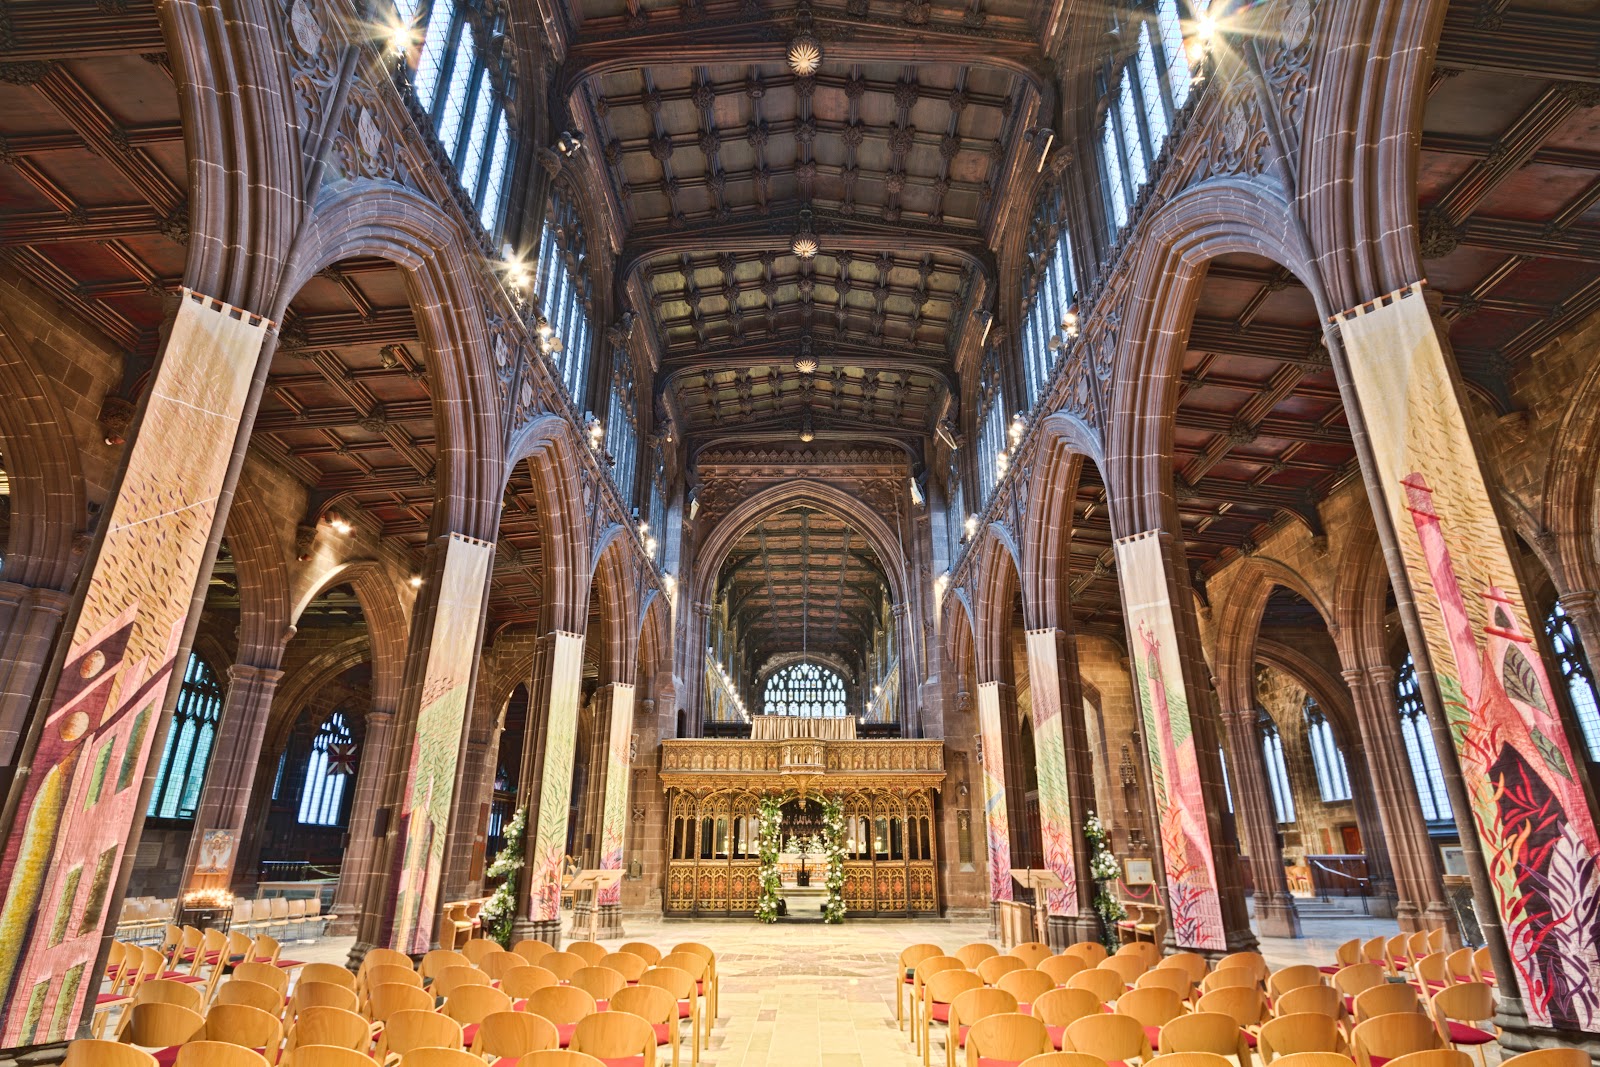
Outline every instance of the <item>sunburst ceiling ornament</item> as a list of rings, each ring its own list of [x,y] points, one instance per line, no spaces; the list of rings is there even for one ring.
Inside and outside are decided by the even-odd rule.
[[[809,375],[815,373],[819,366],[819,362],[812,352],[812,340],[808,336],[801,340],[800,350],[794,360],[795,369],[803,375]]]
[[[788,62],[793,73],[798,76],[807,76],[815,74],[819,70],[822,59],[822,48],[817,38],[809,32],[803,30],[791,39],[787,54]]]
[[[819,242],[812,228],[810,209],[800,211],[800,225],[791,242],[791,249],[794,255],[803,260],[813,259],[819,251]]]

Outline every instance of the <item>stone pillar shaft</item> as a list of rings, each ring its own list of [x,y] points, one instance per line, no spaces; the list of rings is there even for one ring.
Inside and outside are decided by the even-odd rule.
[[[1288,886],[1282,860],[1282,840],[1271,798],[1261,745],[1257,743],[1255,708],[1229,708],[1224,711],[1235,783],[1235,803],[1244,809],[1242,813],[1249,845],[1249,856],[1254,884],[1255,926],[1263,936],[1298,937],[1303,935],[1298,912]]]
[[[336,917],[326,929],[333,936],[353,935],[361,924],[367,888],[374,876],[374,865],[380,839],[377,829],[378,813],[382,807],[385,772],[392,757],[395,716],[393,710],[373,707],[367,714],[365,734],[351,808],[348,842],[341,866],[341,874],[331,911]]]
[[[0,581],[0,769],[10,768],[14,763],[30,711],[34,704],[40,680],[49,661],[53,644],[70,604],[70,594],[53,589],[29,587]]]

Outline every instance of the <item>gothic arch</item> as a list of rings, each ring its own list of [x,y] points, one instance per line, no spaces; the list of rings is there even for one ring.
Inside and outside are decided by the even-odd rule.
[[[541,415],[520,430],[507,449],[500,494],[516,465],[526,460],[530,464],[533,488],[538,500],[544,574],[540,613],[542,630],[557,629],[577,634],[585,633],[592,574],[589,548],[587,495],[578,475],[582,445],[567,420],[555,415]]]
[[[1043,420],[1035,453],[1032,482],[1027,491],[1030,503],[1021,538],[1021,575],[1025,618],[1030,628],[1066,628],[1071,616],[1070,596],[1069,549],[1073,531],[1073,501],[1078,489],[1083,461],[1088,458],[1099,470],[1103,465],[1099,436],[1079,418],[1058,412]]]
[[[978,548],[976,579],[977,613],[974,623],[974,649],[978,682],[1011,681],[1012,611],[1023,584],[1017,549],[1005,529],[991,523]]]
[[[632,547],[622,526],[614,525],[603,534],[598,544],[593,574],[593,595],[598,597],[601,634],[600,684],[617,683],[635,684],[637,677],[638,655],[637,600],[638,584],[631,558]]]
[[[291,593],[284,546],[273,526],[273,514],[246,467],[240,478],[223,532],[235,565],[239,591],[239,661],[252,666],[277,667],[299,611],[290,603]]]
[[[1600,407],[1600,364],[1594,365],[1584,377],[1570,400],[1551,445],[1550,459],[1546,474],[1540,522],[1542,529],[1533,531],[1531,543],[1538,549],[1541,532],[1554,537],[1553,550],[1540,553],[1553,577],[1559,575],[1568,591],[1600,589],[1600,555],[1597,551],[1594,527],[1597,510],[1595,455],[1600,451],[1600,420],[1592,416]]]
[[[364,559],[344,562],[333,567],[305,592],[293,608],[293,620],[297,622],[306,607],[326,590],[344,583],[350,584],[361,606],[373,665],[373,701],[375,706],[392,710],[398,706],[403,678],[407,645],[409,638],[409,611],[401,603],[399,590],[391,576],[377,560]]]
[[[1214,668],[1216,687],[1226,706],[1237,708],[1250,707],[1254,701],[1254,667],[1261,638],[1261,622],[1273,588],[1282,586],[1301,596],[1316,609],[1331,637],[1337,634],[1337,623],[1323,596],[1307,578],[1282,561],[1259,554],[1242,560],[1222,603],[1214,608],[1216,644]]]

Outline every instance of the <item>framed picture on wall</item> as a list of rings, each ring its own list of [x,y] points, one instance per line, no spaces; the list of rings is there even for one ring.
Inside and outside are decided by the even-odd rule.
[[[1129,885],[1149,885],[1153,883],[1153,861],[1147,858],[1131,858],[1124,861],[1125,873],[1124,881]]]

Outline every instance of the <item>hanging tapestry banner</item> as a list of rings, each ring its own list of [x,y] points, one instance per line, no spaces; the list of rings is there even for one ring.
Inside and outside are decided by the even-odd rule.
[[[977,688],[981,773],[984,795],[991,902],[1013,900],[1009,839],[1009,833],[1002,744],[1002,728],[998,682],[979,683]]]
[[[602,825],[600,867],[606,870],[622,870],[628,811],[631,743],[636,686],[618,683],[611,687],[610,727],[608,742]],[[621,891],[619,882],[601,889],[597,903],[603,906],[619,904]]]
[[[83,583],[83,600],[36,750],[23,762],[29,767],[0,869],[5,901],[0,908],[0,1047],[57,1041],[75,1032],[85,998],[99,990],[100,976],[92,971],[100,945],[105,908],[119,874],[158,724],[253,376],[271,322],[184,289],[97,554]]]
[[[1418,285],[1336,317],[1377,468],[1373,473],[1392,519],[1471,806],[1505,936],[1530,1023],[1600,1032],[1600,950],[1600,843],[1579,779],[1584,763],[1569,743],[1501,527],[1498,522],[1434,325]]]
[[[558,631],[551,654],[549,710],[530,875],[530,918],[534,921],[558,921],[572,785],[579,705],[581,695],[583,636]]]
[[[1070,799],[1058,656],[1060,630],[1049,629],[1030,631],[1026,634],[1039,809],[1045,866],[1063,881],[1063,889],[1047,891],[1048,915],[1076,916],[1078,903],[1073,844],[1075,828]]]
[[[1197,752],[1182,673],[1174,613],[1157,532],[1145,532],[1116,541],[1117,568],[1156,803],[1173,935],[1179,948],[1222,950],[1226,941]]]

